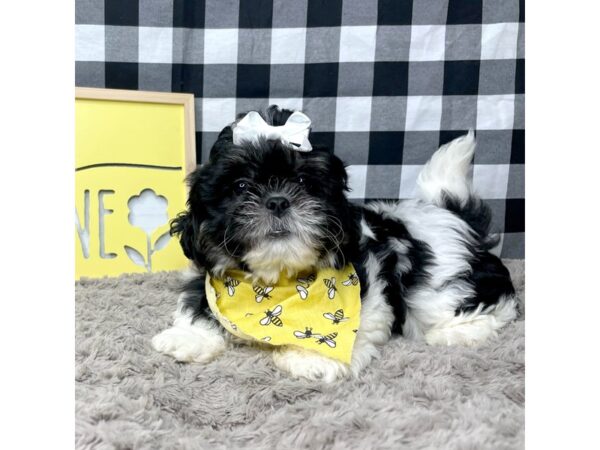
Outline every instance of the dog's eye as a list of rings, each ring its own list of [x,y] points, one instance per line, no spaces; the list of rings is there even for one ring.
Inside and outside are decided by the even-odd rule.
[[[238,194],[240,194],[244,192],[248,189],[248,184],[246,181],[242,180],[239,180],[235,182],[234,187],[234,191]]]
[[[296,179],[296,181],[299,185],[305,189],[310,189],[310,188],[312,185],[310,181],[304,176],[298,176]]]

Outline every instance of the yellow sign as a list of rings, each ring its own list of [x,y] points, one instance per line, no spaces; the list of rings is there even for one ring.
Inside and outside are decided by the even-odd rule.
[[[76,93],[76,134],[75,203],[76,277],[96,277],[180,269],[188,264],[177,240],[169,235],[169,221],[185,208],[187,190],[183,179],[195,166],[195,153],[193,95],[79,88]]]

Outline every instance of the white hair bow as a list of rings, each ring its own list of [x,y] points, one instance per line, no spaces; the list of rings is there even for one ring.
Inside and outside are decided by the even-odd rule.
[[[290,116],[284,125],[280,126],[270,126],[264,120],[257,111],[251,111],[242,119],[237,124],[233,130],[233,144],[240,145],[243,141],[250,142],[256,142],[259,137],[264,137],[267,139],[279,139],[286,143],[292,144],[296,150],[306,152],[311,151],[312,147],[308,139],[310,129],[311,121],[305,114],[297,111]]]

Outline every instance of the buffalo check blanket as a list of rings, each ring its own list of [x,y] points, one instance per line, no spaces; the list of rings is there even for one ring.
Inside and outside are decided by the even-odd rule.
[[[524,1],[515,0],[94,0],[76,0],[76,85],[83,86],[195,93],[196,103],[197,161],[205,161],[219,131],[239,113],[273,104],[304,111],[313,121],[312,143],[330,145],[348,166],[352,191],[350,196],[356,201],[411,198],[414,194],[416,174],[438,146],[474,128],[478,142],[473,173],[475,189],[494,210],[493,229],[503,237],[496,253],[507,258],[524,258]]]

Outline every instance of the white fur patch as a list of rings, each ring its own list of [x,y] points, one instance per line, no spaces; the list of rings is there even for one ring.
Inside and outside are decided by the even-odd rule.
[[[311,267],[316,266],[319,256],[314,247],[308,245],[295,236],[291,238],[272,240],[270,241],[266,240],[253,248],[245,255],[243,260],[247,264],[255,278],[260,279],[265,283],[272,284],[277,282],[282,271],[286,271],[290,277],[303,270]]]
[[[497,336],[499,330],[517,317],[517,300],[513,297],[504,297],[495,305],[483,312],[481,307],[472,312],[460,314],[437,324],[427,331],[425,338],[426,342],[431,345],[457,345],[474,346],[482,343],[491,337]]]
[[[361,225],[361,242],[364,242],[367,238],[375,240],[377,238],[376,237],[364,218],[362,218],[360,223]]]
[[[200,276],[200,272],[194,264],[190,262],[190,264],[184,269],[180,272],[179,273],[180,278],[182,282],[188,282],[197,277]]]
[[[226,346],[222,328],[217,324],[204,319],[198,319],[192,324],[190,315],[181,311],[181,305],[182,297],[186,294],[181,294],[179,301],[179,308],[174,314],[174,321],[173,326],[165,330],[152,338],[152,345],[155,350],[173,357],[178,361],[189,362],[207,362],[213,359],[225,350]]]
[[[296,378],[302,378],[329,383],[333,382],[346,376],[349,372],[348,366],[338,361],[307,350],[295,347],[284,347],[273,351],[273,359],[276,366]]]

